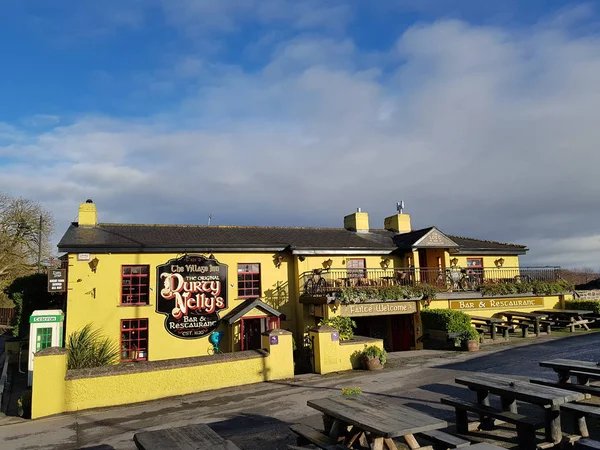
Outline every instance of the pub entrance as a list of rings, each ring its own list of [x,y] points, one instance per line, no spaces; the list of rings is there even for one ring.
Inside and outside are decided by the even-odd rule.
[[[353,317],[357,325],[355,332],[356,335],[383,339],[385,351],[407,351],[414,347],[414,314],[399,314],[397,315],[361,317]]]

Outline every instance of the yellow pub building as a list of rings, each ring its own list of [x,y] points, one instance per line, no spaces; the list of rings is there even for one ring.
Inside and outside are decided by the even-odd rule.
[[[525,273],[519,266],[519,256],[527,253],[525,246],[446,235],[435,227],[413,230],[409,215],[401,211],[385,219],[380,230],[371,228],[368,213],[359,210],[343,218],[342,228],[319,228],[119,224],[98,222],[97,206],[89,200],[79,206],[78,221],[71,224],[58,245],[67,274],[66,336],[90,323],[120,344],[121,362],[162,360],[207,355],[215,351],[232,352],[261,348],[261,333],[273,329],[286,329],[292,332],[297,343],[301,342],[307,329],[338,315],[352,317],[357,325],[356,334],[382,339],[387,350],[398,351],[422,348],[421,309],[428,306],[461,309],[489,316],[495,309],[538,308],[545,305],[534,297],[514,299],[482,299],[475,288],[489,279],[517,279]],[[429,286],[438,291],[435,300],[418,289]],[[222,339],[215,345],[210,337],[218,334]],[[540,275],[551,277],[550,270]]]

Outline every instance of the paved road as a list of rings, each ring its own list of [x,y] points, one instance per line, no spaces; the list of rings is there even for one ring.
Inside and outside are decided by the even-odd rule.
[[[288,423],[303,422],[318,426],[321,419],[316,412],[306,406],[306,400],[338,393],[343,386],[360,386],[365,393],[370,393],[395,403],[402,403],[430,414],[453,421],[453,413],[438,402],[441,395],[468,395],[469,393],[453,383],[455,377],[468,372],[500,373],[521,377],[553,377],[552,372],[537,366],[540,360],[559,357],[595,361],[600,360],[600,334],[591,333],[559,339],[555,336],[524,340],[520,343],[502,344],[475,354],[456,352],[406,352],[402,354],[391,354],[388,366],[382,373],[359,371],[324,376],[314,375],[301,376],[289,381],[272,382],[185,396],[130,406],[91,411],[0,426],[0,446],[1,450],[22,449],[57,449],[134,450],[133,433],[143,429],[157,429],[197,423],[207,423],[222,436],[233,441],[243,450],[285,449],[296,441],[287,428]]]

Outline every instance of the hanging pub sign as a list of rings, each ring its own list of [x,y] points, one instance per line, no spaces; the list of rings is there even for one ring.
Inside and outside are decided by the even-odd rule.
[[[157,267],[157,293],[156,312],[166,315],[165,322],[165,327],[168,333],[178,338],[187,339],[201,338],[209,334],[217,328],[220,320],[219,312],[227,308],[227,266],[213,259],[198,255],[185,255]]]

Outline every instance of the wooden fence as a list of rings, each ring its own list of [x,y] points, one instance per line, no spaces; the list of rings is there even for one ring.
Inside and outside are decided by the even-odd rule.
[[[15,316],[15,308],[0,308],[0,326],[5,325],[3,326],[8,326],[12,325],[13,321],[13,319]]]

